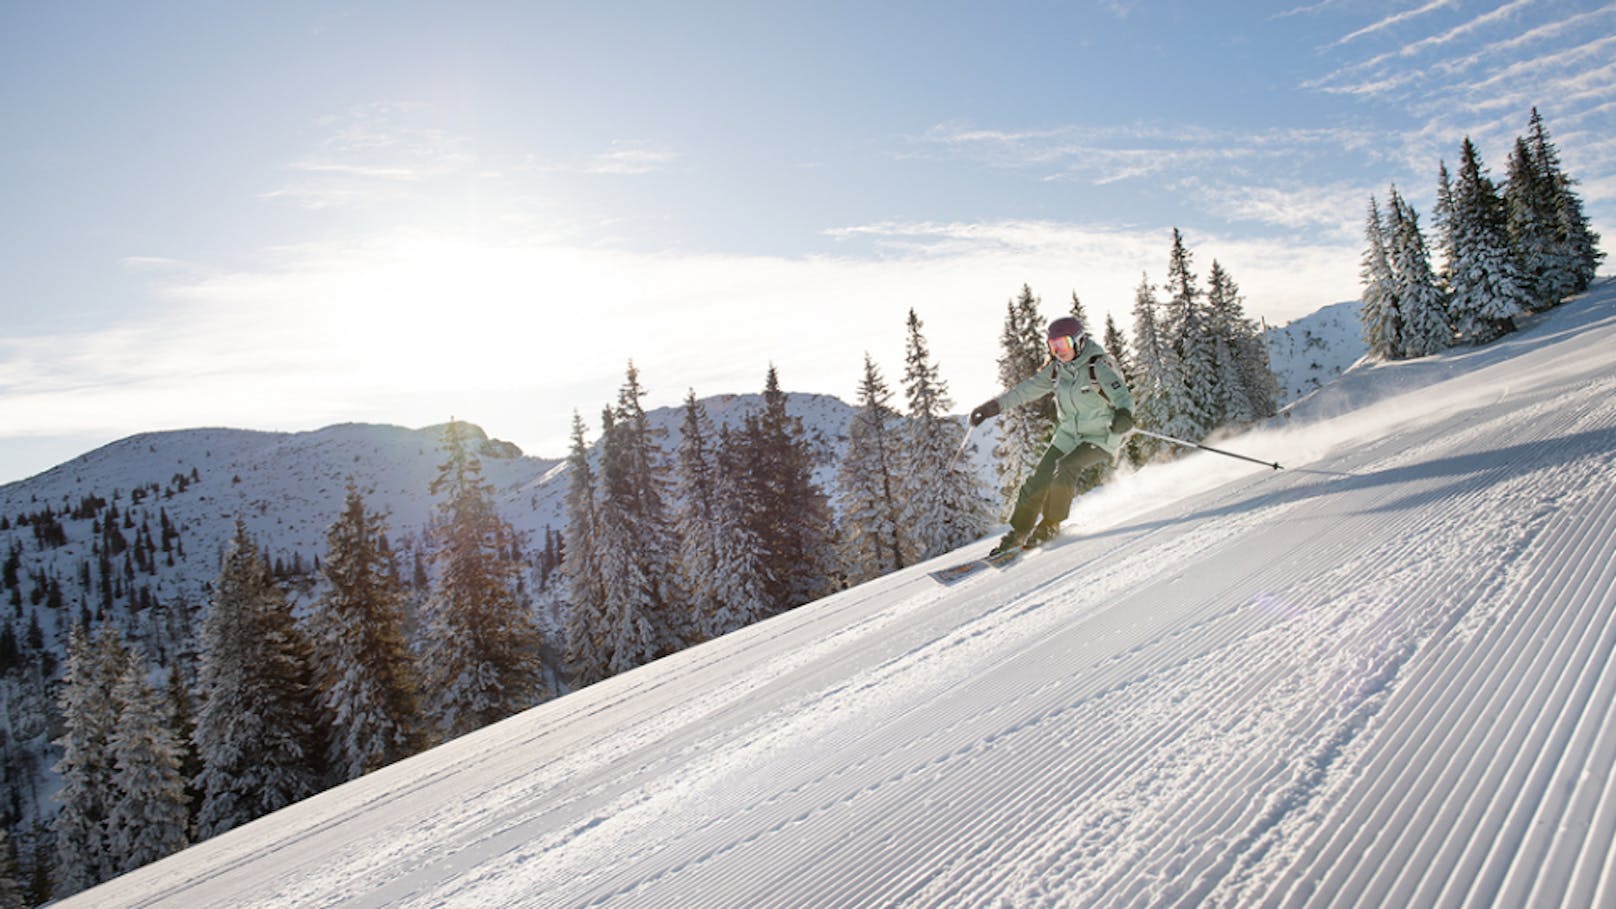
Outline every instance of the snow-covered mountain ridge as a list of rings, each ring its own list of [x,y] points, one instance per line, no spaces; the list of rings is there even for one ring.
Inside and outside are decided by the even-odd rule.
[[[201,429],[143,434],[120,440],[29,479],[0,487],[0,513],[11,521],[10,533],[0,533],[0,547],[26,537],[28,528],[19,519],[51,509],[63,529],[65,544],[47,549],[26,546],[25,570],[60,578],[67,606],[94,601],[93,591],[83,589],[76,567],[92,555],[93,538],[104,511],[70,513],[86,497],[116,506],[131,537],[143,523],[155,527],[161,514],[177,529],[184,555],[131,582],[150,587],[156,599],[199,601],[218,571],[219,557],[238,516],[273,557],[290,564],[295,558],[311,568],[325,547],[325,534],[340,508],[345,488],[351,480],[365,493],[369,507],[388,510],[399,541],[418,534],[431,510],[427,489],[441,462],[438,427],[414,430],[382,425],[345,424],[305,433],[276,433],[231,429]],[[482,438],[484,471],[506,505],[526,499],[557,462],[520,457],[514,446]]]
[[[1607,282],[1494,345],[1401,364],[1364,365],[1291,407],[1289,420],[1221,443],[1284,463],[1280,472],[1204,454],[1138,472],[1080,500],[1067,538],[1008,570],[942,589],[912,567],[575,693],[226,834],[66,902],[64,906],[1096,905],[1611,905],[1616,878],[1616,530],[1616,287]]]
[[[1266,328],[1264,335],[1272,369],[1280,381],[1281,406],[1292,403],[1332,382],[1363,357],[1367,350],[1360,319],[1361,302],[1355,300],[1330,305],[1280,326]]]
[[[182,533],[187,558],[157,572],[150,581],[158,597],[198,598],[217,573],[220,555],[238,516],[270,555],[288,562],[296,555],[308,568],[325,549],[325,533],[337,515],[350,480],[364,493],[368,508],[387,512],[394,537],[407,547],[422,531],[434,506],[428,489],[442,462],[441,426],[414,429],[378,424],[342,424],[308,432],[282,433],[234,429],[196,429],[141,434],[112,443],[28,479],[0,486],[0,512],[11,526],[0,531],[0,550],[29,536],[27,523],[17,521],[50,507],[65,527],[67,544],[45,552],[26,544],[25,568],[62,577],[70,604],[87,592],[75,588],[75,565],[90,554],[92,530],[89,514],[73,519],[68,514],[84,497],[95,497],[152,520],[162,510]],[[564,529],[565,473],[562,460],[526,456],[513,444],[493,439],[473,424],[471,430],[502,516],[538,541],[544,529]],[[790,407],[819,442],[824,460],[830,463],[853,410],[827,395],[792,395]],[[701,402],[721,425],[734,421],[759,400],[757,395],[721,395]],[[676,441],[681,409],[663,408],[648,415]]]

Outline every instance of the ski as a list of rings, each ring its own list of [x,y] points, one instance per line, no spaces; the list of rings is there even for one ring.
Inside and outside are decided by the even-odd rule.
[[[945,585],[951,585],[989,568],[1003,568],[1016,560],[1023,553],[1018,548],[998,555],[991,555],[928,572],[932,578]]]

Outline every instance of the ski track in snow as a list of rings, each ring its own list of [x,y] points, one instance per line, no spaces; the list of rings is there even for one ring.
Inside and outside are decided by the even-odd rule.
[[[1360,416],[1244,436],[1229,447],[1318,457],[1306,466],[1351,476],[1256,471],[1205,454],[1130,478],[1080,502],[1066,538],[1006,569],[940,588],[919,565],[566,697],[226,835],[62,905],[403,906],[1010,906],[1613,905],[1616,854],[1616,369],[1616,288],[1607,282],[1593,299],[1550,313],[1499,350],[1458,353],[1429,367],[1453,372],[1390,406],[1379,427]]]

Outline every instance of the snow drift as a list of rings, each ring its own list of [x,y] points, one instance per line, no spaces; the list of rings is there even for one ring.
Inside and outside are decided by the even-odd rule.
[[[1063,540],[1010,568],[943,589],[916,566],[578,692],[241,828],[67,901],[62,906],[501,906],[1616,905],[1616,394],[1616,288],[1609,281],[1495,345],[1406,364],[1363,366],[1293,407],[1287,421],[1218,444],[1281,461],[1284,472],[1202,454],[1133,475],[1081,500]]]

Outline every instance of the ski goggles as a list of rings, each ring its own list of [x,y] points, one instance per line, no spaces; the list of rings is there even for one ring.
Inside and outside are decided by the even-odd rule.
[[[1075,356],[1078,345],[1081,343],[1080,339],[1064,335],[1048,339],[1048,344],[1052,353],[1058,357],[1063,356]]]

